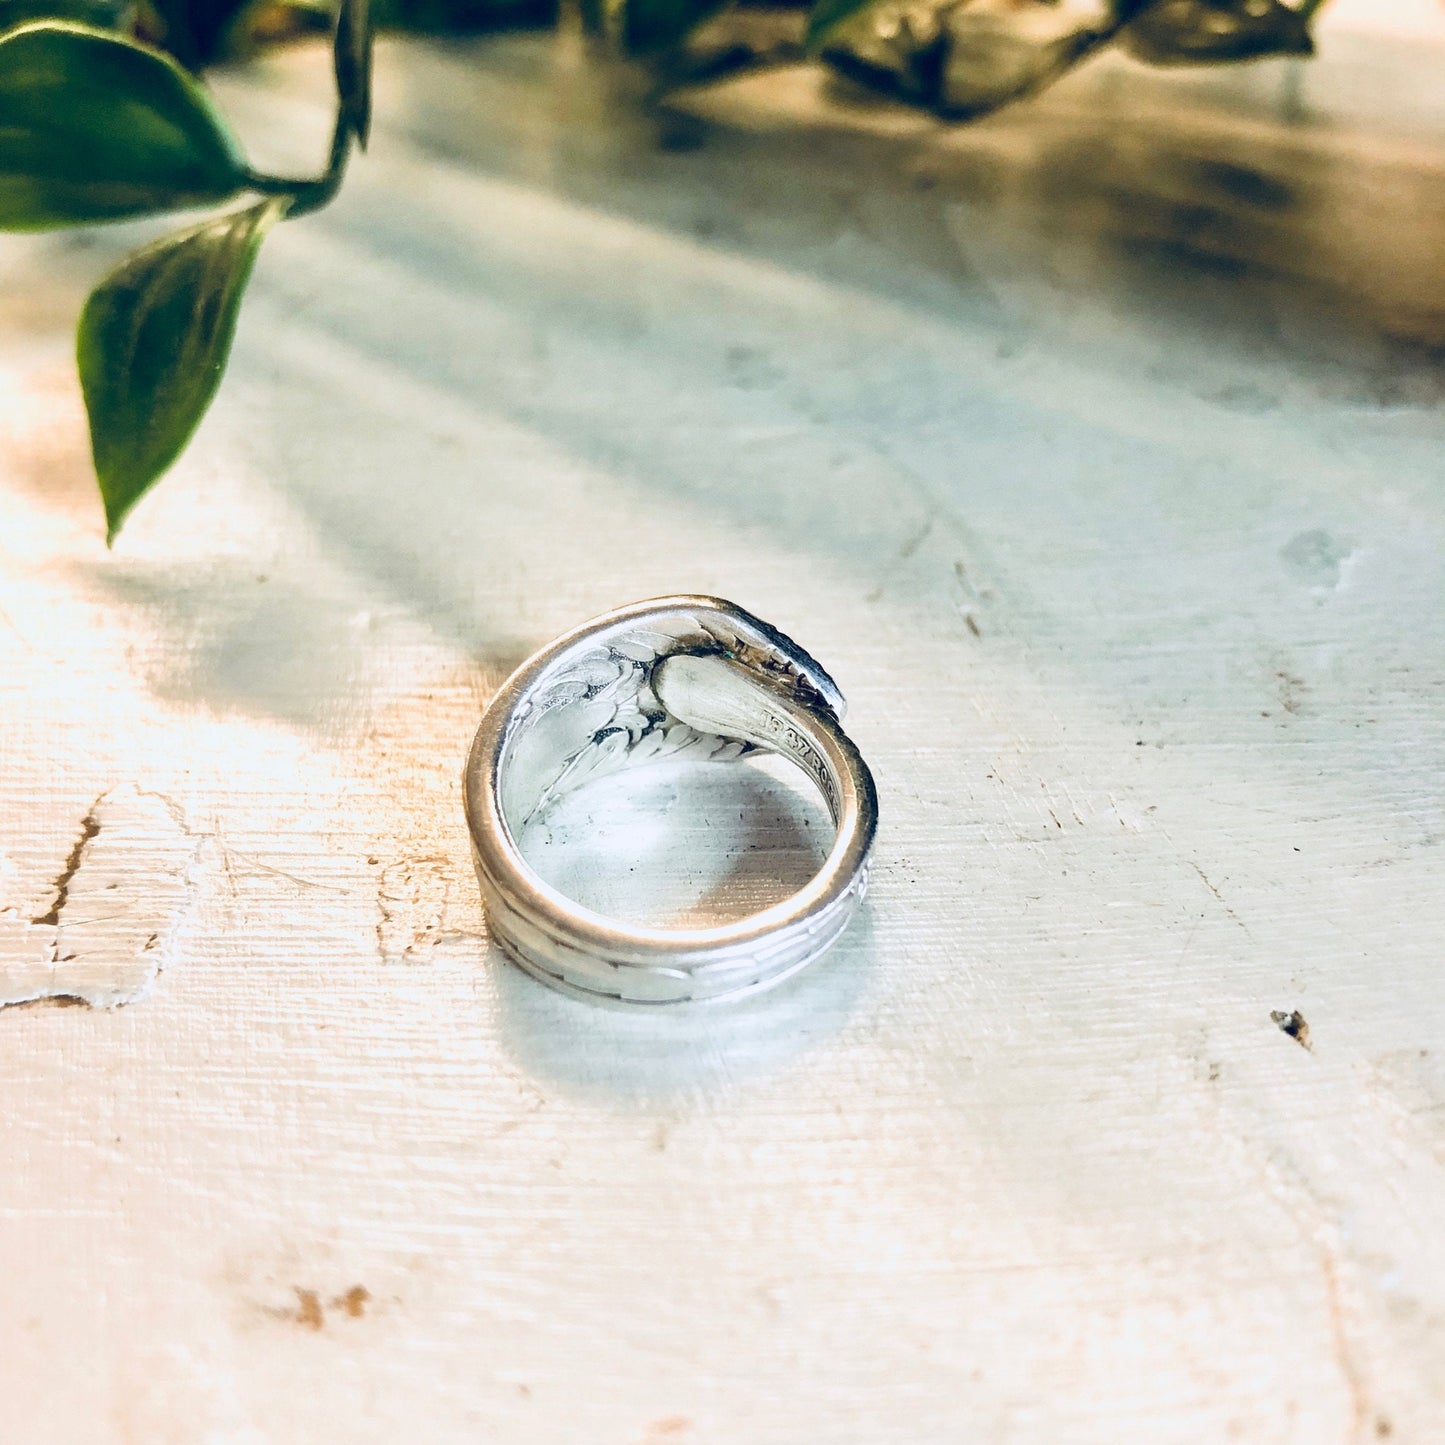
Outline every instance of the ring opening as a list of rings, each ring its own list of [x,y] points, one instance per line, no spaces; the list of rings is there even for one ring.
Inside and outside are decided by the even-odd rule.
[[[819,873],[836,832],[819,790],[785,758],[756,752],[734,766],[718,767],[695,761],[661,761],[640,770],[602,776],[560,796],[531,819],[515,838],[521,855],[545,882],[586,908],[626,924],[672,928],[709,927],[741,920],[795,895]]]

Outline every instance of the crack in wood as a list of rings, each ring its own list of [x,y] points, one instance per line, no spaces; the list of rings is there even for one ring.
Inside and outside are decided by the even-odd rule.
[[[104,798],[102,794],[95,802],[82,820],[79,834],[60,872],[53,883],[54,897],[48,912],[31,918],[32,925],[58,927],[60,923],[60,916],[67,903],[72,882],[79,870],[90,842],[102,831],[97,812]]]

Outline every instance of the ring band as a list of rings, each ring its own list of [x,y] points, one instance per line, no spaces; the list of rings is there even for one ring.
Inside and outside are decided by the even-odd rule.
[[[733,998],[770,988],[814,961],[837,940],[865,894],[877,819],[876,791],[868,767],[840,726],[845,702],[831,678],[804,650],[773,628],[730,602],[705,596],[676,596],[625,606],[574,629],[526,661],[493,697],[476,734],[464,773],[464,799],[474,859],[493,938],[519,966],[558,990],[593,1001],[671,1005]],[[712,928],[665,929],[625,925],[582,906],[546,883],[522,857],[515,838],[547,804],[584,782],[635,765],[671,758],[730,760],[761,750],[775,753],[796,763],[820,790],[832,816],[836,838],[818,874],[795,895],[750,917]]]

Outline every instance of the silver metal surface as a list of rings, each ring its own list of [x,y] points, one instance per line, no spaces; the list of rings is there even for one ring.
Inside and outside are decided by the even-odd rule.
[[[553,987],[592,1001],[671,1005],[733,998],[773,986],[819,957],[839,937],[865,893],[878,814],[871,772],[840,726],[845,701],[827,673],[791,640],[733,603],[705,596],[676,596],[626,606],[582,625],[530,658],[500,689],[483,717],[466,765],[463,792],[474,858],[493,937],[520,966]],[[524,861],[515,839],[525,824],[556,798],[593,777],[665,758],[736,759],[761,749],[792,760],[819,788],[835,824],[835,839],[818,875],[796,895],[750,917],[717,927],[681,929],[631,927],[587,909],[550,886]]]

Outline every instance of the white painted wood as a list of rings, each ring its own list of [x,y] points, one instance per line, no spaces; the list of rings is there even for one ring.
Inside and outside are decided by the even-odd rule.
[[[1343,5],[1315,64],[1169,76],[1106,62],[982,126],[953,134],[887,109],[851,119],[801,72],[694,99],[671,141],[535,41],[381,49],[376,140],[335,207],[268,240],[223,394],[188,455],[105,554],[71,363],[71,326],[88,284],[142,229],[8,241],[0,257],[0,948],[0,999],[31,995],[46,914],[82,946],[55,951],[48,991],[130,1006],[0,1009],[0,1437],[9,1445],[495,1441],[515,1445],[960,1445],[964,1442],[1437,1442],[1445,1438],[1445,807],[1445,472],[1441,415],[1445,108],[1437,12]],[[829,962],[782,993],[688,1021],[601,1014],[550,995],[488,954],[461,823],[460,762],[489,691],[532,648],[603,607],[678,589],[724,593],[791,632],[837,675],[883,794],[884,826],[866,914]],[[711,916],[755,904],[808,865],[814,806],[767,775],[678,773],[637,796],[580,796],[533,845],[548,868],[628,910]],[[327,126],[324,58],[301,53],[220,88],[257,155],[306,164]],[[1299,1009],[1308,1051],[1270,1019]],[[125,905],[113,920],[92,909],[114,881]]]

